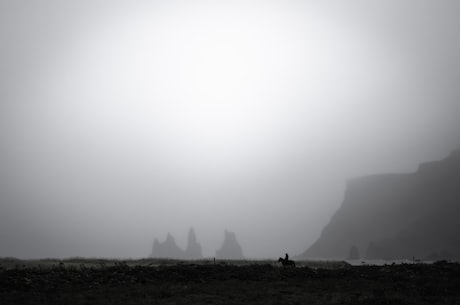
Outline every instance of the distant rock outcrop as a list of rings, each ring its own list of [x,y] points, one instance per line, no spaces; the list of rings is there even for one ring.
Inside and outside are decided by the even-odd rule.
[[[191,228],[188,234],[188,240],[187,247],[184,253],[187,260],[188,259],[199,259],[203,258],[201,245],[198,243],[196,237],[195,232],[193,228]]]
[[[169,233],[168,233],[165,241],[164,242],[160,242],[155,238],[153,245],[152,252],[152,257],[159,258],[165,258],[182,259],[184,254],[182,249],[180,249],[177,245],[173,236]]]
[[[188,242],[187,247],[185,251],[178,247],[173,236],[169,233],[168,233],[165,241],[161,243],[155,238],[152,249],[151,257],[158,258],[163,258],[182,259],[186,260],[191,259],[199,259],[203,258],[202,253],[201,245],[197,241],[195,233],[193,228],[191,228],[188,235]]]
[[[372,259],[410,259],[414,257],[422,259],[451,259],[460,260],[460,151],[456,151],[444,160],[420,165],[418,172],[407,174],[395,174],[379,175],[354,179],[348,182],[344,200],[342,205],[322,232],[320,238],[304,253],[299,257],[310,258],[345,258],[349,256],[357,257],[356,253],[363,253],[363,258]],[[356,249],[351,250],[355,245]]]
[[[241,259],[245,258],[243,256],[242,249],[237,240],[236,237],[235,233],[225,230],[224,233],[224,241],[222,246],[221,249],[217,250],[216,253],[216,258],[221,259]]]

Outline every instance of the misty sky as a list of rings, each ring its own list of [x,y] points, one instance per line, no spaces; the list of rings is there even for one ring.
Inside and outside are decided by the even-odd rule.
[[[235,232],[247,258],[264,258],[300,254],[319,237],[321,230],[340,205],[347,178],[368,174],[414,171],[420,162],[441,159],[459,144],[460,116],[460,2],[455,0],[201,1],[122,1],[0,0],[0,255],[25,258],[87,256],[92,257],[144,257],[150,254],[153,238],[163,241],[169,231],[184,249],[189,227],[194,227],[205,256],[212,257],[222,244],[225,229]]]

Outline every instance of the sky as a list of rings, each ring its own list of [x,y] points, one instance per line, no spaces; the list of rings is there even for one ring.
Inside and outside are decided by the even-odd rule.
[[[460,1],[449,0],[203,1],[149,1],[145,0],[117,1],[0,0],[0,255],[24,258],[105,257],[136,258],[149,256],[154,238],[164,240],[169,231],[184,249],[189,228],[194,227],[205,257],[213,257],[223,241],[224,230],[235,232],[247,258],[267,258],[300,254],[316,240],[342,201],[347,179],[370,174],[415,171],[420,163],[442,159],[459,146],[460,114]]]

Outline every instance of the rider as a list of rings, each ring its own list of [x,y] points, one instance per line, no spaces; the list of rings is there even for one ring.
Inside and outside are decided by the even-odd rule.
[[[285,261],[288,261],[289,259],[289,257],[288,253],[285,253]]]

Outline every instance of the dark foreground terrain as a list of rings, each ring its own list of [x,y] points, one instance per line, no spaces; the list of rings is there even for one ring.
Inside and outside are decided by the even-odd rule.
[[[301,264],[296,268],[283,268],[270,261],[237,263],[209,262],[190,263],[184,262],[154,263],[150,261],[123,262],[117,261],[38,261],[32,262],[0,260],[0,304],[218,304],[431,304],[460,304],[460,265],[455,263],[439,262],[432,264],[407,264],[376,266],[350,266],[346,264]]]

